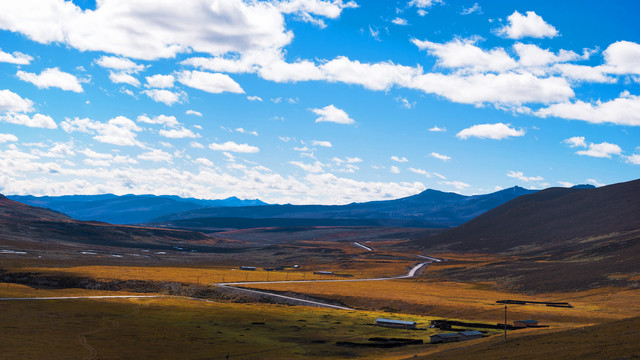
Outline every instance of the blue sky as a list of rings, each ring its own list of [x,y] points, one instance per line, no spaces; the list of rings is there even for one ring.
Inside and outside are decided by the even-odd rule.
[[[635,179],[640,175],[640,34],[636,19],[640,6],[636,1],[446,1],[428,0],[370,1],[275,0],[269,1],[218,0],[162,1],[127,0],[28,0],[0,3],[0,192],[7,194],[61,195],[68,194],[169,194],[200,198],[259,198],[267,202],[339,204],[404,197],[429,188],[466,194],[486,193],[516,185],[535,189],[589,183],[599,186]]]

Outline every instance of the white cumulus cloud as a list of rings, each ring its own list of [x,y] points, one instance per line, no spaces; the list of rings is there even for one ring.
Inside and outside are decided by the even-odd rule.
[[[497,34],[504,37],[512,39],[520,39],[525,37],[544,38],[552,38],[558,35],[558,31],[551,25],[544,21],[542,17],[538,15],[533,11],[527,11],[525,16],[516,11],[507,18],[509,24],[497,30]]]
[[[601,158],[611,158],[612,155],[619,155],[622,153],[622,149],[616,144],[605,142],[596,144],[594,143],[589,143],[588,149],[584,150],[577,151],[576,154],[586,156]]]
[[[204,115],[202,113],[194,110],[187,110],[186,113],[188,115],[193,115],[201,117]]]
[[[284,18],[281,10],[269,2],[247,2],[240,0],[213,1],[209,0],[195,0],[184,3],[171,1],[122,0],[98,1],[95,10],[84,11],[70,1],[58,0],[27,0],[4,3],[0,15],[0,29],[21,33],[30,39],[42,43],[61,43],[82,51],[101,51],[126,57],[150,60],[174,57],[178,54],[192,51],[214,55],[255,50],[281,48],[291,42],[293,34],[285,29]],[[166,25],[169,18],[171,26]]]
[[[18,141],[18,137],[12,134],[6,134],[0,133],[0,143],[10,142],[14,142]]]
[[[135,87],[139,87],[140,85],[140,81],[136,78],[130,74],[125,72],[116,72],[110,71],[109,74],[109,78],[112,82],[116,84],[121,83],[125,83],[131,85]]]
[[[32,116],[26,114],[22,114],[18,113],[9,112],[3,115],[0,115],[0,121],[19,125],[23,125],[28,127],[53,129],[57,128],[57,125],[53,119],[49,116],[38,113]]]
[[[175,103],[182,103],[183,99],[186,98],[186,94],[183,92],[178,93],[163,89],[151,89],[147,90],[143,90],[142,93],[146,95],[155,101],[163,103],[169,106],[173,105]]]
[[[175,127],[180,125],[175,116],[161,115],[163,114],[154,117],[150,117],[146,115],[142,115],[138,116],[136,120],[140,122],[151,124],[156,124],[165,125],[171,127]]]
[[[509,56],[504,49],[498,48],[487,51],[475,45],[476,39],[456,39],[444,44],[436,43],[425,40],[422,41],[415,38],[411,40],[420,50],[427,50],[429,54],[438,58],[437,65],[446,68],[467,68],[474,71],[505,71],[515,68],[517,65],[516,61]]]
[[[536,181],[540,181],[544,180],[543,177],[539,176],[528,177],[524,175],[524,173],[520,171],[509,171],[506,175],[509,177],[517,179],[524,182]]]
[[[136,133],[142,130],[135,122],[123,116],[119,116],[111,119],[106,123],[92,120],[88,118],[83,118],[67,119],[60,124],[63,130],[68,133],[75,132],[81,132],[91,134],[95,134],[94,139],[100,142],[123,146],[129,146],[140,145],[136,139],[137,135]]]
[[[66,91],[71,91],[79,93],[83,92],[83,89],[79,80],[74,75],[61,71],[57,68],[49,68],[42,71],[38,76],[38,74],[26,72],[21,70],[16,73],[17,77],[22,80],[33,84],[41,89],[45,89],[53,87],[56,87]]]
[[[167,75],[158,74],[154,75],[145,77],[147,83],[146,87],[157,88],[172,88],[174,85],[175,77],[172,75]]]
[[[444,0],[412,0],[407,3],[407,7],[427,8],[431,7],[436,4],[444,4]]]
[[[397,17],[391,21],[392,23],[397,25],[404,26],[408,25],[408,23],[406,19]]]
[[[457,189],[458,190],[463,190],[471,186],[471,185],[468,184],[461,181],[442,181],[444,182],[440,182],[440,184],[451,186]]]
[[[585,141],[585,137],[572,137],[565,140],[563,141],[568,144],[569,144],[569,146],[573,148],[576,147],[587,147],[587,145]]]
[[[312,112],[319,116],[314,122],[331,122],[341,124],[354,124],[355,122],[344,110],[337,108],[332,104],[321,108],[316,108],[310,109]]]
[[[191,130],[184,128],[180,128],[182,129],[174,129],[166,130],[162,129],[159,131],[159,135],[169,138],[195,138],[196,136]]]
[[[33,60],[32,56],[18,52],[9,53],[5,52],[0,49],[0,62],[9,63],[20,65],[28,65]]]
[[[436,125],[435,124],[432,128],[428,129],[428,131],[433,132],[445,132],[447,131],[446,128],[441,128]]]
[[[593,123],[610,123],[618,125],[636,126],[640,126],[640,96],[634,95],[624,92],[617,98],[606,102],[598,101],[591,103],[578,100],[574,102],[569,102],[554,104],[539,110],[534,115],[545,118],[550,116],[568,119],[581,120]]]
[[[637,60],[640,58],[640,44],[627,41],[619,41],[608,46],[603,53],[606,63],[608,72],[618,74],[640,74],[640,61]]]
[[[96,64],[102,67],[113,70],[121,72],[130,73],[137,73],[145,69],[145,66],[136,63],[129,59],[121,57],[109,56],[103,56],[96,60]]]
[[[498,123],[494,124],[480,124],[464,129],[456,134],[456,137],[463,139],[467,139],[471,137],[476,137],[486,139],[490,139],[499,140],[510,137],[518,137],[526,135],[524,129],[517,129],[510,127],[510,124]]]
[[[632,154],[632,155],[625,157],[627,158],[627,162],[632,163],[630,164],[640,165],[640,154]]]
[[[249,145],[245,143],[243,144],[238,144],[232,141],[228,141],[224,143],[211,143],[209,146],[210,149],[217,151],[221,151],[241,153],[255,153],[259,152],[259,148],[255,146]]]
[[[183,71],[178,74],[178,81],[187,86],[211,93],[218,94],[223,92],[240,93],[244,93],[244,91],[238,83],[225,74],[196,71]]]
[[[332,147],[332,143],[328,141],[324,141],[314,140],[310,143],[314,146],[328,147],[328,148]]]
[[[319,173],[324,172],[323,164],[317,161],[313,164],[309,164],[297,161],[290,161],[289,163],[307,172],[312,173]]]
[[[439,159],[443,161],[447,161],[451,159],[451,157],[446,155],[440,154],[436,152],[432,152],[430,155],[435,158]]]
[[[194,163],[205,166],[209,167],[213,167],[214,165],[214,163],[208,159],[200,157],[194,160]]]
[[[408,162],[408,159],[405,157],[399,157],[394,155],[390,157],[391,160],[402,163]]]
[[[151,150],[143,153],[137,156],[138,159],[156,162],[170,162],[172,161],[173,157],[170,153],[165,152],[159,149],[153,149]]]
[[[7,89],[3,90],[0,90],[0,112],[29,112],[33,111],[33,103],[31,100],[23,98],[19,95]]]

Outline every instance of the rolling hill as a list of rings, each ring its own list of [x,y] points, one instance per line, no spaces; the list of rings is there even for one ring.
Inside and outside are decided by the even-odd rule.
[[[92,245],[116,247],[170,249],[177,245],[193,244],[193,248],[206,248],[216,244],[216,240],[201,233],[197,232],[119,225],[96,222],[88,222],[75,220],[61,213],[48,209],[28,205],[17,202],[0,195],[0,246],[15,249],[45,249],[61,247],[71,247]]]
[[[164,216],[157,218],[152,222],[176,227],[187,226],[216,227],[222,218],[234,219],[234,227],[243,229],[242,219],[253,219],[245,222],[256,223],[255,219],[265,219],[262,223],[274,222],[285,223],[289,226],[297,225],[295,220],[302,225],[326,226],[345,225],[345,219],[351,225],[420,227],[439,228],[453,227],[465,222],[497,206],[520,196],[536,192],[519,187],[514,187],[485,195],[467,196],[434,190],[427,190],[419,194],[395,200],[377,201],[344,205],[275,205],[195,209]]]
[[[584,189],[551,188],[520,197],[495,208],[456,228],[448,230],[436,235],[414,239],[410,244],[428,250],[510,255],[514,257],[512,261],[490,264],[479,269],[463,269],[441,272],[441,276],[466,281],[471,279],[496,280],[520,289],[554,290],[579,289],[609,285],[640,287],[640,281],[634,276],[640,272],[640,181],[635,180],[598,188]]]
[[[459,251],[484,251],[493,253],[510,251],[527,252],[527,248],[537,244],[546,247],[562,248],[567,241],[580,240],[597,236],[640,230],[640,180],[595,188],[551,188],[520,197],[495,208],[475,218],[464,224],[435,236],[417,240],[416,243],[423,246],[446,245],[449,249]]]

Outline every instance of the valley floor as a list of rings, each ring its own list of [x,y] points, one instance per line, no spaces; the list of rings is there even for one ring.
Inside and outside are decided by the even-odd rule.
[[[165,296],[156,298],[75,299],[31,301],[2,301],[3,314],[0,318],[0,336],[3,340],[3,357],[10,359],[42,359],[55,354],[55,359],[227,359],[286,359],[342,359],[359,358],[382,359],[432,358],[468,358],[470,353],[474,359],[525,359],[632,358],[640,353],[637,328],[640,315],[640,288],[604,286],[576,291],[526,293],[511,291],[508,277],[501,281],[462,281],[446,278],[446,274],[465,269],[489,269],[496,264],[513,262],[513,258],[472,254],[427,254],[450,261],[432,263],[425,272],[411,278],[375,281],[319,282],[286,282],[291,280],[346,279],[400,276],[425,259],[417,253],[399,252],[396,242],[365,243],[372,251],[349,242],[303,241],[293,244],[237,254],[200,254],[174,250],[142,258],[148,251],[132,249],[118,252],[114,249],[92,248],[90,252],[76,248],[37,253],[31,248],[25,253],[4,253],[0,278],[0,298],[126,295]],[[508,305],[508,321],[534,319],[550,327],[508,331],[508,342],[502,342],[502,330],[455,326],[450,330],[429,327],[431,321],[444,319],[490,324],[504,323],[504,305],[496,302],[507,299],[524,301],[569,302],[572,308],[550,307],[538,304]],[[292,305],[267,296],[241,294],[215,285],[222,282],[243,282],[239,286],[348,307],[354,311]],[[429,344],[430,335],[476,329],[485,332],[485,338],[459,343]],[[418,330],[392,329],[373,326],[376,318],[416,321]],[[365,346],[376,342],[372,338],[423,340],[423,344],[389,348]],[[256,270],[244,271],[239,268],[244,265],[257,265]],[[639,274],[625,274],[626,279],[633,279]]]

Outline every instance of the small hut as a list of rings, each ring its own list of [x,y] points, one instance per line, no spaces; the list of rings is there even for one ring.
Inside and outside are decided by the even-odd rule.
[[[538,325],[538,321],[529,319],[527,320],[522,320],[514,321],[514,327],[518,328],[535,327]]]

